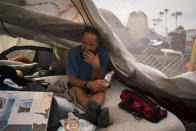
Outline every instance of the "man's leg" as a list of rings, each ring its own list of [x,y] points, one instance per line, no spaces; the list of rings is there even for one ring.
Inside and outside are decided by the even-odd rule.
[[[97,118],[97,116],[101,111],[101,106],[96,100],[100,101],[101,103],[102,99],[101,100],[98,94],[95,98],[97,100],[91,99],[89,98],[83,89],[75,87],[73,87],[71,88],[75,95],[78,103],[83,106],[86,111],[85,114],[85,119],[93,123],[95,123]]]
[[[77,102],[86,110],[86,107],[87,103],[90,99],[87,95],[83,89],[76,87],[72,87],[71,89],[74,93],[76,97]]]
[[[89,98],[83,89],[75,87],[73,87],[71,88],[74,93],[79,104],[80,104],[84,107],[86,111],[85,115],[85,119],[91,122],[95,123],[96,120],[98,125],[105,127],[111,124],[112,124],[112,122],[109,117],[109,110],[105,108],[101,111],[101,105],[103,105],[105,98],[105,92],[98,92],[93,94],[92,99]]]
[[[92,99],[99,103],[101,106],[104,104],[105,98],[105,92],[96,92],[98,93],[94,93],[92,97]]]
[[[106,127],[112,124],[113,122],[110,118],[109,114],[109,110],[108,108],[104,108],[101,110],[102,111],[98,113],[98,117],[96,118],[96,122],[99,126]],[[94,100],[100,104],[102,106],[104,104],[105,98],[105,92],[98,92],[94,94],[92,98]]]
[[[87,103],[90,99],[87,95],[83,89],[75,87],[72,87],[71,89],[74,93],[76,97],[77,101],[81,106],[82,104],[82,106],[86,111],[86,105]],[[98,93],[94,93],[92,97],[92,99],[99,103],[101,105],[103,105],[105,98],[105,92],[96,92]]]

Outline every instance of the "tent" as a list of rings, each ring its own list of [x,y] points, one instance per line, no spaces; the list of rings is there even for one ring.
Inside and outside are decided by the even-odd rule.
[[[185,130],[178,118],[173,115],[173,113],[180,118],[191,120],[195,120],[196,112],[196,89],[195,91],[196,83],[195,79],[196,77],[196,72],[187,72],[176,76],[170,77],[167,76],[160,71],[144,64],[137,62],[135,57],[127,48],[134,47],[134,41],[127,30],[114,14],[104,9],[97,9],[92,0],[58,0],[54,1],[50,0],[2,0],[0,3],[0,17],[1,23],[0,30],[1,34],[7,34],[16,37],[22,37],[12,40],[7,40],[7,43],[0,44],[1,53],[13,46],[13,43],[18,46],[24,46],[28,42],[21,42],[21,38],[32,40],[30,43],[31,46],[32,42],[38,46],[37,42],[44,47],[46,46],[52,49],[58,62],[65,72],[66,70],[66,53],[70,48],[80,44],[80,39],[84,26],[88,25],[96,27],[101,33],[101,46],[108,50],[113,68],[116,72],[117,83],[114,82],[112,85],[117,86],[122,86],[119,81],[123,82],[127,87],[135,89],[156,98],[161,105],[162,106],[172,112],[168,118],[170,122],[176,122],[172,125],[166,120],[156,126],[151,124],[148,129],[155,130],[163,129],[166,123],[168,124],[168,130]],[[120,123],[118,128],[114,126],[109,130],[120,129],[127,130],[131,128],[127,123],[125,129],[123,129],[123,123]],[[139,123],[135,129],[139,130],[143,130]],[[121,93],[116,86],[119,94]]]

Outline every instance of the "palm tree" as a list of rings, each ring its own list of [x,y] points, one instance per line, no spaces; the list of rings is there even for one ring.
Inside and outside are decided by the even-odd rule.
[[[154,30],[155,32],[155,27],[157,24],[156,23],[157,19],[153,18],[152,21],[153,19]]]
[[[168,31],[167,30],[167,14],[169,10],[170,9],[164,9],[165,15],[165,36]]]
[[[164,14],[164,12],[160,11],[162,12],[159,12],[160,17],[161,21],[161,35],[163,35],[163,26],[162,17]]]
[[[158,34],[159,32],[159,23],[162,21],[159,17],[157,20],[156,18],[158,25]]]
[[[178,11],[175,12],[171,14],[171,16],[175,16],[176,22],[176,29],[177,27],[177,22],[178,16],[181,16],[182,14],[182,12]]]

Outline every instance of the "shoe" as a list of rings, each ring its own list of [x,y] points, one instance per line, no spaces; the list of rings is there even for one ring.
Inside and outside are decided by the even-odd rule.
[[[185,120],[182,120],[183,123],[187,131],[196,131],[196,123],[194,122],[189,121]]]
[[[196,131],[196,123],[192,122],[188,125],[190,126],[190,131]]]
[[[110,120],[109,113],[109,109],[107,108],[103,108],[101,112],[98,116],[96,122],[98,126],[102,127],[106,127],[112,124],[112,121]]]
[[[94,123],[96,122],[96,117],[97,119],[98,114],[100,114],[101,110],[101,105],[94,100],[92,99],[91,99],[87,102],[85,116],[84,117],[86,120],[91,122]]]

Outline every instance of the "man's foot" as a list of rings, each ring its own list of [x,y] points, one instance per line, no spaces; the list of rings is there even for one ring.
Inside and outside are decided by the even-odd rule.
[[[101,111],[101,105],[94,100],[92,99],[91,99],[87,102],[85,116],[84,118],[89,121],[93,123],[97,122],[96,121],[96,119],[98,115]]]
[[[190,131],[196,131],[196,123],[192,122],[188,125],[190,126]]]
[[[112,124],[113,123],[110,119],[109,114],[109,109],[107,108],[103,108],[101,112],[98,116],[96,121],[98,126],[102,127],[106,127]]]

